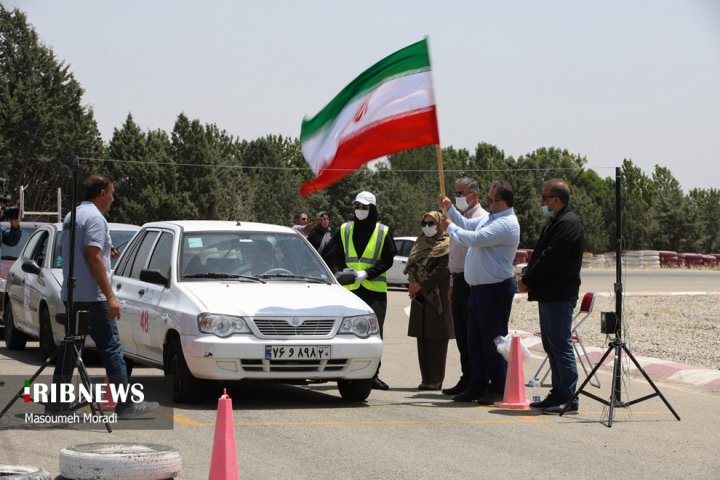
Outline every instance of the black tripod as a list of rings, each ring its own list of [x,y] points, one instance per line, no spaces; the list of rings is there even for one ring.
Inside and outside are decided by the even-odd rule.
[[[609,407],[609,414],[607,426],[611,428],[615,408],[626,408],[654,397],[659,396],[678,421],[681,419],[629,350],[622,338],[622,303],[623,299],[622,274],[622,259],[621,190],[621,169],[616,167],[616,237],[617,241],[616,258],[616,281],[614,288],[616,299],[616,310],[614,315],[608,315],[608,323],[615,322],[614,333],[615,337],[609,344],[608,349],[590,373],[560,414],[561,417],[577,399],[579,395],[583,394]],[[644,396],[631,401],[623,402],[621,397],[622,375],[622,354],[624,350],[648,383],[653,389],[655,393]],[[606,400],[584,390],[586,386],[611,352],[615,353],[610,400]]]
[[[68,372],[66,367],[69,363],[77,366],[79,379],[88,392],[93,392],[92,383],[82,358],[82,351],[85,341],[85,337],[89,327],[85,311],[74,312],[74,288],[75,284],[74,269],[75,253],[77,174],[78,157],[73,158],[72,179],[73,186],[72,197],[70,240],[67,289],[68,297],[65,330],[66,334],[58,348],[44,359],[40,367],[29,380],[30,385],[39,377],[43,370],[55,360],[63,362],[63,378],[72,378],[72,370]],[[73,411],[89,405],[94,415],[99,414],[104,415],[100,402],[79,402],[69,406],[69,411]],[[23,397],[24,385],[0,413],[0,419],[7,412],[18,399]],[[108,432],[113,431],[105,418],[104,424]]]

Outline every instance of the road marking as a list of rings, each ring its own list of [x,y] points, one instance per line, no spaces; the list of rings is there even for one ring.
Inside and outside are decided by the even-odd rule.
[[[189,417],[179,413],[174,413],[173,418],[175,422],[180,425],[191,426],[202,426],[213,425],[206,423],[197,421]]]

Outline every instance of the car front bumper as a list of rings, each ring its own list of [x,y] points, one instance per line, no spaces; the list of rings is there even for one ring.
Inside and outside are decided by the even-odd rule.
[[[233,380],[252,379],[275,380],[304,379],[357,379],[370,378],[376,373],[383,349],[382,341],[377,335],[363,340],[351,335],[339,335],[332,339],[313,340],[303,339],[277,340],[259,339],[253,336],[243,335],[235,335],[224,339],[209,335],[200,337],[194,336],[181,336],[181,343],[186,362],[191,372],[196,378],[216,380]],[[266,346],[326,346],[331,346],[330,358],[319,360],[269,360],[265,358]]]

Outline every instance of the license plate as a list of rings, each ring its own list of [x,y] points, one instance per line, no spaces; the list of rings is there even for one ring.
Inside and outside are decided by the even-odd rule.
[[[265,359],[270,360],[317,360],[330,359],[331,355],[331,346],[327,345],[321,346],[293,346],[284,345],[280,346],[265,346]]]

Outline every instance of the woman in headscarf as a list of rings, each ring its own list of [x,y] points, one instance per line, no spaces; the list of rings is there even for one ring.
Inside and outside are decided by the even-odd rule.
[[[423,233],[416,240],[404,270],[409,279],[409,295],[411,299],[411,305],[408,335],[417,338],[418,356],[422,381],[417,389],[424,390],[440,390],[444,379],[448,340],[454,338],[453,322],[448,299],[449,281],[448,259],[449,255],[449,236],[444,231],[441,225],[442,213],[435,211],[430,211],[423,216],[421,223]]]

